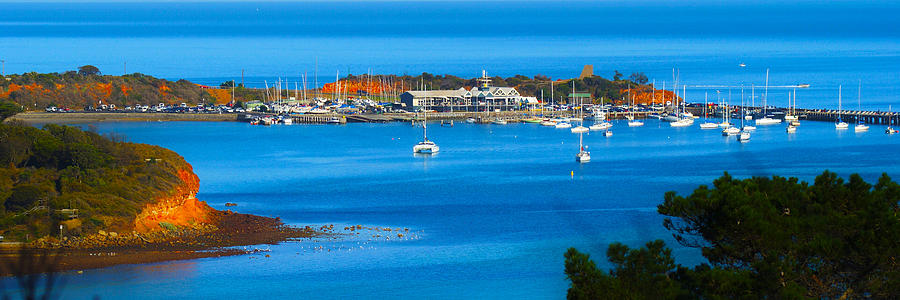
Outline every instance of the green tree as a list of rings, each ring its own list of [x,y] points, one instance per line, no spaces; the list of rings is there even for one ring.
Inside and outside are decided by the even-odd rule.
[[[22,108],[17,104],[5,101],[0,101],[0,123],[7,118],[12,116],[18,113],[22,112]]]
[[[615,81],[620,81],[624,75],[617,70],[614,70],[614,74],[613,79]]]
[[[665,260],[653,261],[642,260],[635,273],[618,271],[623,266],[629,266],[627,256],[623,259],[621,245],[612,245],[608,254],[610,261],[619,266],[610,272],[619,286],[652,286],[653,281],[646,281],[666,269],[679,289],[689,291],[692,298],[890,298],[900,295],[900,217],[900,186],[885,174],[873,186],[854,173],[846,183],[834,173],[825,171],[810,185],[795,178],[771,177],[757,177],[741,180],[726,174],[713,182],[713,187],[701,186],[686,198],[669,191],[657,211],[665,217],[663,225],[673,233],[676,240],[682,245],[700,248],[710,265],[701,265],[691,269],[678,266],[674,268]],[[572,280],[572,290],[584,290],[584,280]],[[658,245],[648,245],[646,251],[659,254]],[[644,292],[625,288],[626,295],[640,295]],[[567,254],[567,275],[570,268]]]
[[[100,69],[92,65],[85,65],[78,68],[78,74],[85,76],[90,75],[99,75],[101,74]]]
[[[630,75],[629,79],[633,82],[642,85],[647,84],[649,79],[648,78],[643,72],[635,72]]]
[[[9,211],[15,212],[27,210],[33,207],[39,198],[43,197],[44,195],[40,188],[32,185],[20,185],[13,188],[12,193],[3,204],[6,210]]]

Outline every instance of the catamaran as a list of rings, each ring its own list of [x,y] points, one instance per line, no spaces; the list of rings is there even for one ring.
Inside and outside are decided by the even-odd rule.
[[[839,84],[839,100],[838,119],[836,124],[835,122],[835,128],[838,129],[848,129],[849,125],[848,123],[842,121],[842,115],[841,94],[842,88]]]
[[[423,141],[420,142],[413,147],[413,153],[422,154],[430,154],[437,153],[440,149],[438,145],[431,141],[427,138],[427,96],[423,103],[423,120],[422,124],[423,130]],[[427,88],[426,90],[426,97],[427,95]]]

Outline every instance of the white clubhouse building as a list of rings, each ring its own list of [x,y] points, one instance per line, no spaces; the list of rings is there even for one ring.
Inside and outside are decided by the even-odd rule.
[[[499,110],[503,111],[521,108],[525,106],[538,105],[536,97],[522,97],[514,87],[491,87],[491,79],[483,72],[482,77],[478,79],[479,85],[468,90],[461,88],[454,90],[426,90],[408,91],[399,96],[407,111],[417,111],[425,107],[430,110],[443,111],[492,111]]]

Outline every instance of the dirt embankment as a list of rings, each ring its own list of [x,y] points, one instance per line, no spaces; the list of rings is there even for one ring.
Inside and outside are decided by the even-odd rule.
[[[331,234],[308,227],[300,228],[286,225],[278,218],[274,218],[216,210],[195,197],[199,187],[199,180],[188,165],[177,173],[183,183],[175,188],[172,193],[146,205],[136,217],[130,232],[101,231],[81,237],[57,239],[52,237],[44,237],[26,246],[28,251],[23,252],[18,248],[0,248],[0,275],[8,275],[17,273],[12,268],[24,253],[50,253],[54,258],[54,271],[77,270],[103,267],[120,264],[131,264],[243,254],[249,252],[225,247],[278,243],[289,239],[317,237]]]

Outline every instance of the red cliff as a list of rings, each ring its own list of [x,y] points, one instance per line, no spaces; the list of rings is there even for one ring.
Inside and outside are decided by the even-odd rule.
[[[198,227],[199,225],[211,223],[215,210],[195,197],[199,189],[199,177],[194,174],[191,165],[187,164],[178,171],[178,177],[182,180],[182,184],[176,187],[171,195],[159,198],[155,203],[147,204],[134,220],[134,230],[140,232],[148,232],[165,230],[164,224],[169,224],[181,227]]]

